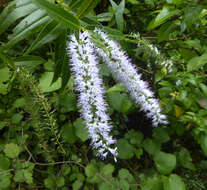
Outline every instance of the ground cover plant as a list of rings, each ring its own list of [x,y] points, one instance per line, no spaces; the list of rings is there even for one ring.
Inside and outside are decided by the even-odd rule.
[[[207,186],[207,83],[206,79],[207,45],[207,2],[197,0],[188,1],[178,0],[55,0],[6,0],[0,2],[0,155],[0,189],[5,190],[15,189],[88,190],[175,190],[205,190]],[[79,84],[81,75],[85,83],[90,85],[82,88]],[[96,59],[88,59],[85,55],[91,53]],[[83,100],[88,100],[81,102],[81,92],[86,92]],[[149,95],[146,99],[141,96],[142,91]],[[90,115],[85,113],[89,110],[93,110]],[[156,100],[155,106],[150,99]],[[94,84],[97,88],[88,88]],[[159,112],[152,111],[155,107]],[[109,127],[105,128],[108,121]],[[106,153],[107,149],[111,154]],[[138,93],[140,97],[136,99]]]

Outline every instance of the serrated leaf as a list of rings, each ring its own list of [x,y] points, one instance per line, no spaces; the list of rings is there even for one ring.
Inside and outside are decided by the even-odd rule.
[[[5,155],[10,158],[17,158],[19,154],[21,151],[20,147],[16,144],[12,143],[8,143],[10,144],[6,144],[4,150]]]
[[[64,27],[74,30],[75,29],[81,29],[81,27],[78,19],[75,17],[70,13],[66,11],[58,6],[48,2],[49,1],[37,0],[33,0],[34,3],[39,7],[45,10],[46,10],[49,15],[50,16]]]
[[[180,11],[176,9],[174,9],[169,6],[164,6],[160,13],[156,16],[156,18],[152,20],[149,24],[147,28],[147,30],[151,30],[157,27],[158,26],[159,26],[165,22],[171,17],[175,15],[179,14]]]
[[[169,174],[175,169],[176,165],[176,157],[172,154],[167,153],[163,152],[159,151],[161,152],[157,152],[154,157],[155,164],[158,171],[162,174]]]

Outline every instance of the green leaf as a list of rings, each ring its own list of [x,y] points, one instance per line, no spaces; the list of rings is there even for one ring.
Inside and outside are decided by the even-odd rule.
[[[85,172],[86,176],[90,178],[94,176],[94,174],[95,176],[98,171],[98,169],[94,164],[90,163],[92,164],[88,164],[85,168]]]
[[[79,20],[70,13],[66,11],[58,6],[48,2],[49,1],[37,0],[33,0],[34,3],[41,8],[45,10],[46,10],[49,15],[50,16],[59,23],[63,26],[70,29],[81,29],[81,27],[79,23]]]
[[[107,93],[107,97],[109,102],[109,105],[114,109],[124,114],[127,114],[130,110],[132,108],[133,104],[131,100],[127,95],[128,94],[122,93],[122,94],[118,92],[109,92],[111,93]]]
[[[23,67],[30,71],[34,71],[33,70],[40,65],[45,63],[47,61],[42,58],[38,56],[34,56],[30,55],[31,56],[26,56],[18,57],[14,59],[13,60],[15,64],[15,66],[19,67]]]
[[[61,132],[63,139],[69,143],[72,144],[77,140],[77,137],[75,135],[75,131],[73,125],[70,123],[66,123],[68,124],[63,125]]]
[[[83,120],[79,118],[73,123],[75,130],[76,137],[77,135],[83,142],[87,140],[89,135],[88,131]]]
[[[126,139],[130,141],[130,143],[139,147],[141,144],[144,138],[144,136],[140,131],[136,131],[132,129],[133,130],[129,130],[127,134],[125,136]]]
[[[25,98],[18,98],[18,100],[17,98],[13,104],[13,107],[16,108],[20,108],[25,106],[26,102]]]
[[[181,165],[185,168],[195,171],[196,169],[193,163],[192,164],[192,159],[190,154],[188,150],[185,148],[183,148],[179,151],[178,156],[178,160]]]
[[[25,54],[25,55],[28,54],[36,49],[37,49],[48,43],[49,43],[56,39],[62,34],[64,30],[61,25],[62,24],[58,24],[55,20],[52,20],[46,24],[45,27],[44,26],[35,40],[28,49]]]
[[[175,15],[179,14],[180,11],[176,9],[174,9],[170,6],[164,6],[160,13],[156,16],[156,18],[152,20],[149,24],[147,28],[147,30],[151,30],[162,24],[168,20],[169,18]]]
[[[123,168],[119,170],[118,175],[119,179],[124,179],[131,183],[135,180],[134,179],[130,172],[129,171],[129,170]]]
[[[7,48],[9,48],[13,46],[17,43],[20,42],[20,41],[25,39],[32,35],[37,31],[39,30],[39,28],[49,21],[51,18],[49,16],[45,16],[43,17],[32,24],[28,26],[25,27],[24,30],[23,30],[19,33],[11,35],[11,37],[9,41],[6,45]]]
[[[165,143],[169,141],[170,139],[169,135],[168,134],[166,129],[162,128],[155,128],[153,131],[153,138],[157,141],[161,143]]]
[[[152,155],[153,155],[160,151],[161,147],[161,144],[158,142],[154,140],[148,138],[144,140],[143,145],[144,148],[146,152]]]
[[[166,3],[178,5],[184,2],[184,0],[165,0],[168,2]]]
[[[59,99],[59,103],[61,107],[61,111],[62,113],[66,113],[72,111],[76,111],[77,109],[77,105],[76,94],[71,92],[72,93],[68,93],[60,94]]]
[[[81,5],[80,5],[78,10],[76,14],[77,17],[80,18],[84,17],[86,15],[92,10],[96,7],[95,6],[99,3],[99,0],[82,0]]]
[[[121,84],[117,84],[107,90],[107,93],[120,92],[124,92],[126,89],[124,85],[120,83]]]
[[[83,183],[83,181],[77,180],[72,184],[72,189],[74,190],[78,190],[82,187]]]
[[[6,144],[4,149],[4,153],[5,153],[7,157],[12,158],[17,158],[19,154],[21,151],[20,147],[16,144],[12,143],[8,144]]]
[[[15,21],[22,17],[23,17],[31,13],[37,9],[37,8],[34,4],[30,3],[31,4],[26,4],[23,6],[15,8],[15,7],[14,5],[13,11],[10,12],[4,19],[5,20],[0,20],[0,34],[2,34],[11,24],[15,23]]]
[[[127,180],[123,179],[119,179],[121,180],[119,182],[122,190],[129,190],[130,189],[130,185]]]
[[[65,181],[64,177],[59,177],[56,179],[56,183],[57,187],[62,187],[63,185],[64,187]]]
[[[110,0],[110,1],[112,5],[112,7],[115,13],[115,17],[118,28],[120,31],[123,31],[124,24],[124,20],[123,16],[125,7],[125,0],[122,0],[118,6],[113,0]]]
[[[142,190],[163,190],[163,187],[162,180],[156,176],[152,177],[154,178],[150,178],[146,180],[141,189]]]
[[[106,164],[108,165],[103,165],[105,166],[101,169],[101,173],[105,176],[109,177],[110,175],[111,177],[115,169],[115,167],[111,164]]]
[[[46,11],[44,10],[37,9],[39,10],[36,10],[30,14],[18,23],[13,30],[13,35],[16,35],[21,32],[26,28],[39,20],[45,16],[46,16]]]
[[[122,159],[131,159],[134,155],[134,149],[132,145],[130,144],[129,143],[126,139],[119,139],[117,142],[118,153],[118,157]]]
[[[207,156],[207,136],[204,136],[204,137],[200,139],[200,141],[201,147],[205,156]]]
[[[0,175],[0,189],[5,190],[7,190],[9,187],[11,183],[11,176],[13,176],[9,173],[4,173]]]
[[[158,31],[158,41],[159,43],[165,40],[169,39],[170,35],[171,34],[179,27],[173,22],[170,21],[162,25]]]
[[[184,12],[185,12],[184,17],[184,21],[188,28],[190,28],[194,22],[195,24],[197,20],[198,19],[201,12],[203,8],[203,6],[198,4],[194,6],[191,6],[191,3],[190,6],[187,7]]]
[[[38,85],[41,90],[43,93],[48,92],[56,91],[57,90],[61,88],[61,78],[59,78],[56,82],[51,85],[54,74],[53,72],[46,72],[44,73],[43,73],[39,80],[39,85]]]
[[[23,119],[23,115],[19,113],[15,114],[14,114],[11,119],[11,121],[13,124],[17,124],[21,122],[20,121]]]
[[[1,154],[0,155],[0,171],[7,170],[8,170],[10,166],[10,162],[8,158]]]
[[[200,56],[194,57],[189,61],[189,63],[187,65],[187,71],[190,71],[188,72],[195,70],[197,70],[201,67],[207,63],[207,53],[204,54]]]
[[[0,86],[2,82],[5,82],[9,80],[11,75],[11,73],[8,67],[3,67],[5,68],[1,68],[0,71]]]
[[[182,180],[179,176],[175,174],[171,174],[168,178],[165,178],[163,183],[164,185],[164,190],[176,190],[174,189],[179,190],[183,190],[187,189],[185,187],[185,185]]]
[[[156,153],[154,157],[155,164],[158,171],[162,174],[169,174],[175,169],[176,165],[176,157],[172,154],[167,153],[163,152],[159,151],[161,152]]]
[[[49,177],[45,179],[44,182],[45,186],[50,189],[53,189],[55,186],[55,181],[50,177]]]

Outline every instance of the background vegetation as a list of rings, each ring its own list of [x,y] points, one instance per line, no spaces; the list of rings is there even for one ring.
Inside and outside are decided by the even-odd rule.
[[[207,189],[207,82],[206,78],[207,48],[207,2],[200,0],[109,0],[41,0],[0,0],[0,136],[0,189],[4,190],[17,189],[22,190],[26,189],[97,190],[203,190]],[[87,139],[88,134],[80,117],[77,105],[77,96],[73,84],[73,77],[70,73],[65,48],[68,35],[79,30],[92,29],[98,26],[105,29],[113,39],[117,40],[128,53],[139,70],[143,75],[143,79],[147,80],[161,102],[163,111],[168,117],[169,125],[153,128],[151,123],[131,100],[122,85],[115,83],[105,65],[100,64],[101,73],[107,90],[106,99],[109,105],[109,113],[112,119],[114,128],[112,134],[118,139],[117,144],[119,155],[117,163],[110,157],[103,161],[97,158]],[[148,44],[154,44],[162,54],[158,55]],[[163,64],[170,61],[173,63],[172,69]]]

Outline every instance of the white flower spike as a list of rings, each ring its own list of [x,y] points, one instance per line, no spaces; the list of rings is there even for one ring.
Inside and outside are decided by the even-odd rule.
[[[126,54],[121,48],[115,41],[109,39],[106,33],[103,32],[99,29],[95,29],[94,31],[101,39],[105,45],[108,51],[107,53],[100,48],[98,48],[94,47],[94,48],[99,56],[101,56],[112,72],[116,79],[118,81],[124,84],[125,85],[127,90],[135,102],[136,103],[140,104],[142,110],[147,113],[147,117],[152,119],[153,126],[158,126],[158,124],[165,124],[169,123],[166,120],[166,116],[161,113],[161,110],[160,105],[158,100],[154,98],[154,96],[153,92],[149,89],[148,84],[142,80],[141,79],[141,74],[137,74],[137,69],[132,64],[130,60]]]
[[[116,141],[109,135],[109,133],[113,127],[110,124],[110,117],[106,114],[107,110],[106,104],[104,100],[104,91],[102,87],[102,81],[99,77],[99,71],[97,65],[97,57],[95,57],[94,52],[93,45],[90,40],[88,31],[79,34],[79,39],[78,41],[74,35],[69,36],[70,41],[67,45],[67,51],[70,58],[72,69],[71,69],[75,77],[75,82],[76,90],[80,93],[79,97],[79,101],[80,111],[82,116],[85,121],[89,134],[91,141],[92,146],[98,151],[97,155],[103,159],[107,156],[108,152],[112,154],[116,161],[117,152],[116,148],[112,148],[112,147]]]

